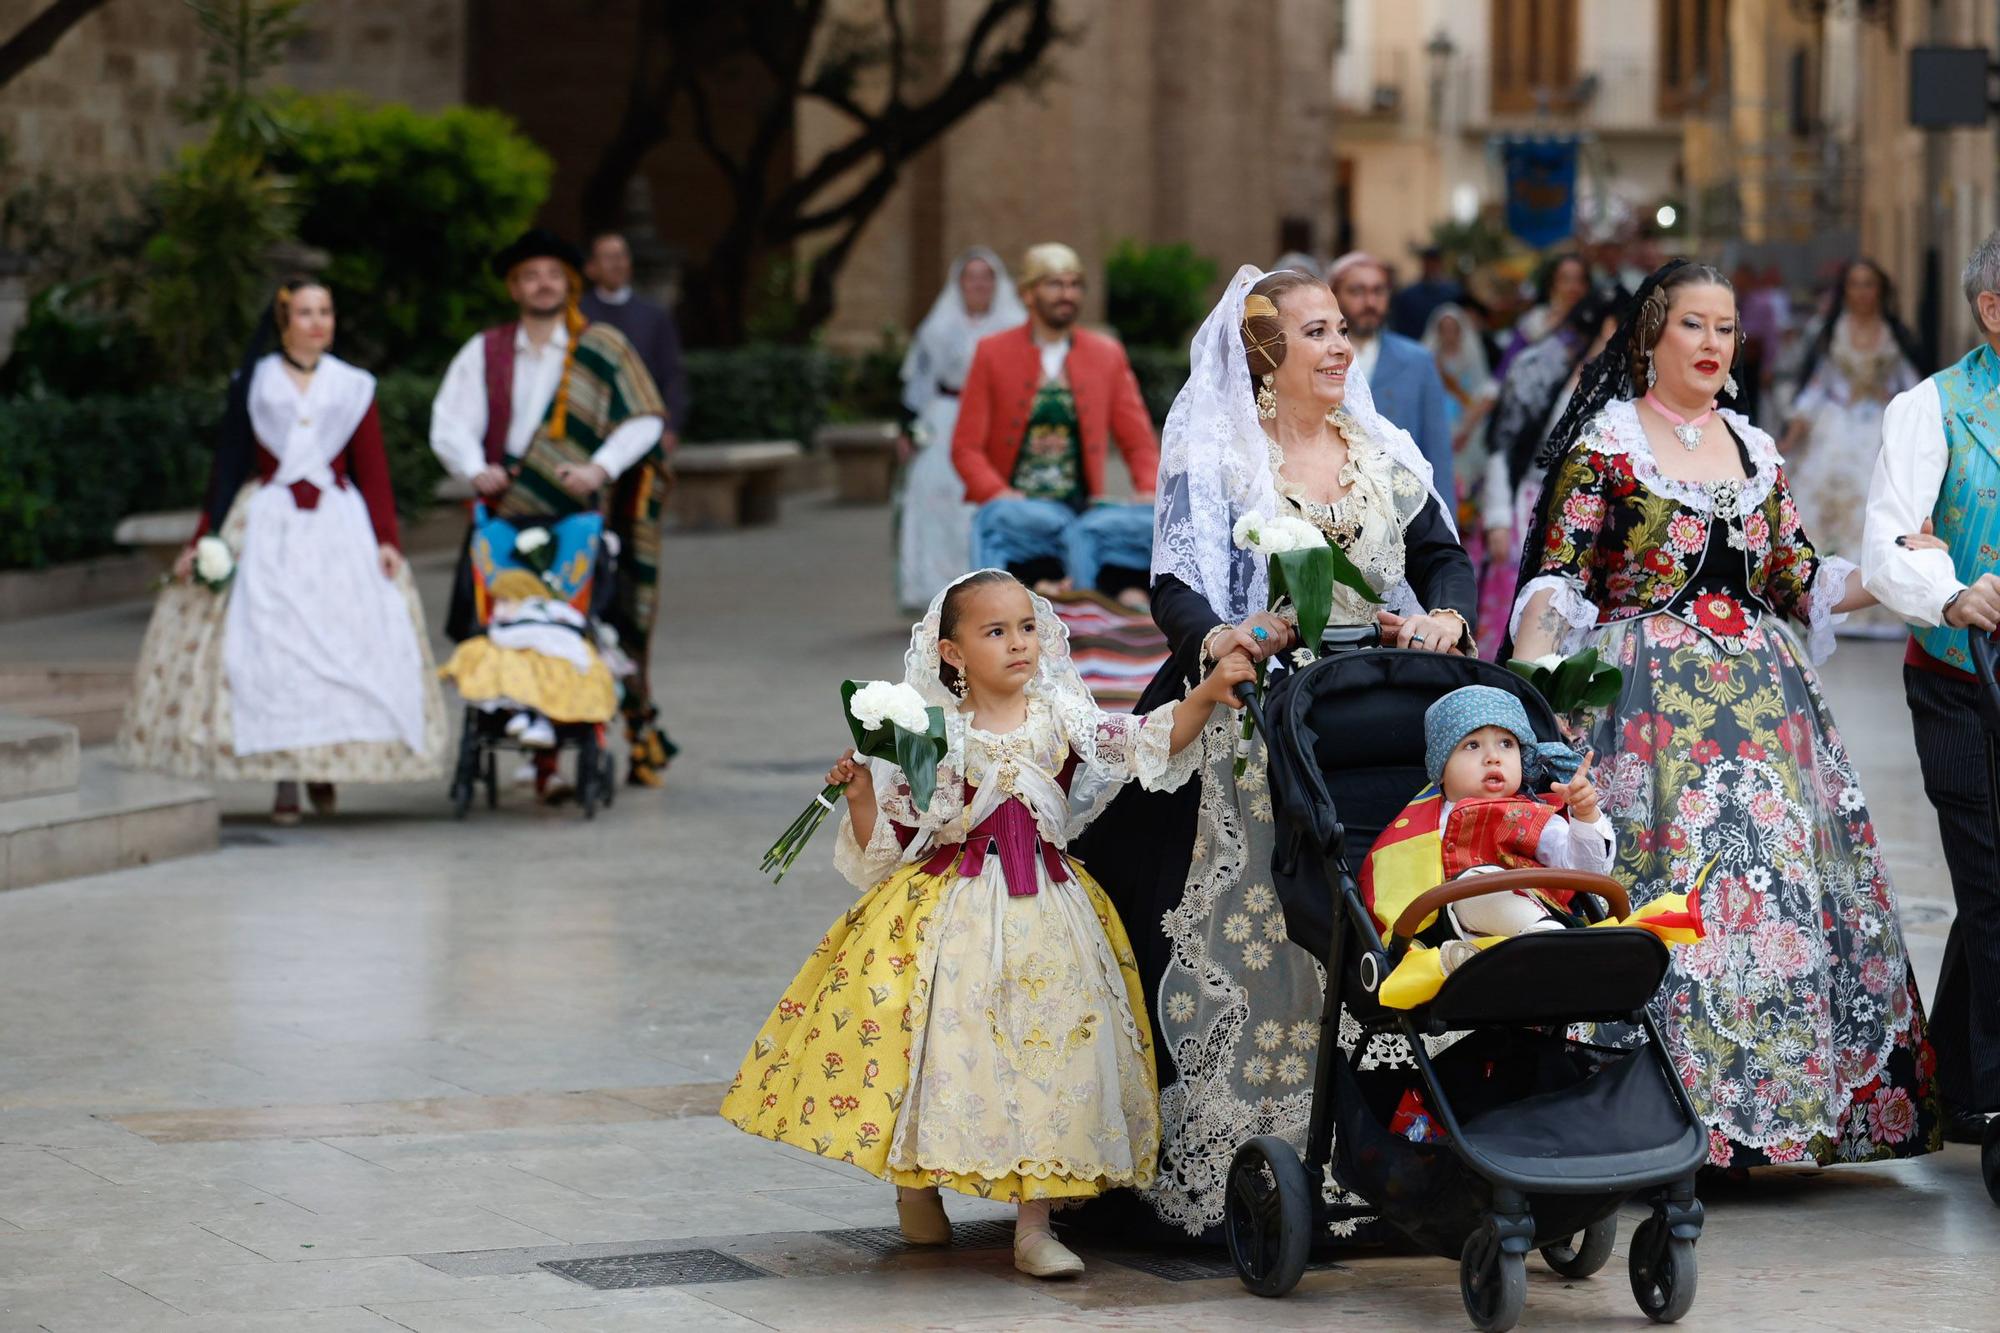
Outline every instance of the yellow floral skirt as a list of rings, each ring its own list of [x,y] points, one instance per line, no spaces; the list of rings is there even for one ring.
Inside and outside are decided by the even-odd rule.
[[[438,674],[454,682],[461,696],[471,703],[505,698],[560,723],[603,722],[617,713],[617,687],[608,669],[593,653],[589,671],[580,671],[568,661],[529,649],[500,647],[482,635],[461,642]]]
[[[1037,895],[1010,897],[994,857],[981,876],[928,875],[908,865],[871,890],[823,937],[758,1034],[722,1105],[722,1115],[747,1132],[849,1163],[903,1186],[931,1186],[1003,1201],[1088,1198],[1114,1187],[1144,1188],[1154,1176],[1159,1137],[1156,1068],[1138,971],[1126,933],[1102,889],[1072,862],[1070,882],[1042,880]]]

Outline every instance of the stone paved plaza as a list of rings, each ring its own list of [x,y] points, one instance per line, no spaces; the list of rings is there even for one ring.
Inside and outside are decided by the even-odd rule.
[[[735,1133],[713,1113],[748,1039],[821,929],[853,899],[820,846],[777,888],[756,874],[757,853],[807,799],[843,736],[834,689],[843,676],[897,675],[905,630],[889,601],[887,516],[794,499],[780,527],[669,542],[657,681],[683,755],[664,792],[628,792],[595,824],[515,795],[454,824],[442,787],[343,791],[340,817],[282,830],[265,821],[269,790],[229,787],[220,852],[0,897],[0,1330],[375,1333],[546,1330],[1005,1328],[1463,1328],[1455,1264],[1429,1258],[1358,1255],[1310,1273],[1289,1299],[1261,1302],[1200,1252],[1174,1268],[1096,1249],[1082,1281],[1044,1285],[1011,1270],[1002,1226],[971,1227],[954,1253],[903,1253],[873,1230],[895,1225],[890,1190],[857,1172]],[[2000,1222],[1978,1183],[1974,1150],[1955,1148],[1915,1164],[1775,1174],[1710,1197],[1692,1329],[2000,1328]],[[1926,995],[1933,986],[1950,909],[1933,824],[1916,781],[1894,645],[1846,644],[1827,678],[1886,840]],[[1639,1214],[1628,1209],[1614,1263],[1595,1280],[1567,1284],[1531,1260],[1526,1328],[1643,1328],[1623,1272],[1622,1249]],[[53,661],[130,659],[148,608],[136,605],[0,628],[0,657]],[[707,1250],[691,1284],[597,1290],[543,1262]],[[442,618],[444,561],[420,560],[432,618]],[[959,1222],[1005,1219],[1007,1210],[953,1199]]]

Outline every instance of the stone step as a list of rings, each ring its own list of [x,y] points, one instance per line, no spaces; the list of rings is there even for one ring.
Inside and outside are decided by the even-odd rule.
[[[107,742],[114,739],[131,693],[133,674],[131,667],[97,665],[17,664],[0,666],[0,709],[14,715],[65,723],[77,729],[79,743],[88,746]]]
[[[0,803],[72,791],[77,787],[79,770],[79,741],[77,728],[61,722],[0,712]]]
[[[218,842],[219,806],[214,791],[201,783],[118,768],[105,748],[82,752],[76,790],[0,803],[0,889],[22,888],[213,850]]]

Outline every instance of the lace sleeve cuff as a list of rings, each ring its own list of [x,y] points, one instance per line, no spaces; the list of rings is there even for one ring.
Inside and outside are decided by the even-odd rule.
[[[1131,774],[1146,791],[1172,791],[1182,786],[1200,769],[1202,746],[1197,738],[1176,755],[1171,750],[1176,705],[1167,705],[1145,715],[1131,736]]]
[[[1853,562],[1836,556],[1827,556],[1820,559],[1811,588],[1806,619],[1808,655],[1816,666],[1831,657],[1836,647],[1836,628],[1847,620],[1847,613],[1834,612],[1834,608],[1845,596],[1850,576],[1857,567]]]
[[[1549,607],[1565,624],[1554,650],[1566,656],[1580,649],[1590,630],[1598,623],[1598,608],[1590,602],[1579,582],[1573,578],[1561,575],[1541,575],[1529,581],[1520,591],[1516,599],[1509,627],[1511,636],[1518,642],[1522,617],[1529,603],[1539,591],[1551,591]]]
[[[858,889],[866,890],[881,882],[903,858],[903,847],[895,831],[895,823],[885,814],[878,813],[870,841],[864,848],[854,834],[852,821],[844,808],[830,817],[838,821],[834,854],[835,868]]]

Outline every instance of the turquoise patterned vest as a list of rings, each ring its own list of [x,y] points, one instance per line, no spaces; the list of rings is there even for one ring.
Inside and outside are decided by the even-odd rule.
[[[1936,534],[1948,544],[1958,578],[1968,584],[1985,572],[2000,572],[2000,355],[1983,345],[1933,378],[1940,397],[1948,454],[1947,469],[1932,517]],[[1972,671],[1965,630],[1941,626],[1929,629],[1912,627],[1919,644],[1931,656],[1963,671]]]

